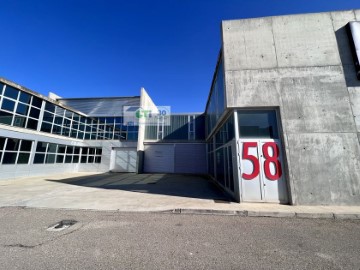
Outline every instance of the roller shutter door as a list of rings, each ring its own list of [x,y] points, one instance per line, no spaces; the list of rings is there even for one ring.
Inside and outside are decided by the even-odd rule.
[[[150,144],[145,146],[144,167],[144,172],[149,173],[174,173],[174,144]]]
[[[206,144],[175,144],[175,173],[185,173],[204,174],[207,172],[206,155]]]

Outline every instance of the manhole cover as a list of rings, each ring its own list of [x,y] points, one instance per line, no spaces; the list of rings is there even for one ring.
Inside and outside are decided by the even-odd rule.
[[[75,220],[63,220],[51,226],[46,230],[50,231],[60,231],[64,230],[77,223],[77,221]]]

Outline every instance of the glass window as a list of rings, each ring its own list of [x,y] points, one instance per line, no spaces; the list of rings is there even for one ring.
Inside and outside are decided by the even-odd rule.
[[[83,155],[87,155],[88,151],[88,148],[87,147],[83,147],[82,149],[82,153]]]
[[[17,99],[19,92],[18,90],[10,86],[6,86],[4,96],[15,99]]]
[[[36,152],[46,152],[47,143],[45,142],[39,142],[37,143]]]
[[[63,145],[59,145],[58,148],[58,153],[65,153],[65,147],[67,146]]]
[[[81,156],[81,163],[87,163],[87,156],[85,155],[86,156]]]
[[[0,150],[3,150],[4,149],[5,141],[6,138],[4,137],[0,137]]]
[[[3,164],[15,164],[17,155],[16,151],[15,153],[11,152],[5,152],[4,155],[3,160]]]
[[[14,101],[4,98],[2,102],[2,106],[1,108],[5,110],[11,111],[12,112],[14,111],[15,103]]]
[[[36,153],[34,159],[34,164],[42,164],[44,163],[45,155],[46,154],[42,154]]]
[[[19,153],[18,160],[17,159],[17,164],[28,164],[30,155],[30,153]]]
[[[24,127],[25,127],[26,121],[26,117],[16,116],[14,116],[14,121],[13,126]]]
[[[30,115],[30,117],[38,119],[39,118],[40,110],[36,108],[34,108],[32,107],[30,111],[29,117]]]
[[[0,112],[0,123],[8,125],[11,125],[12,123],[13,114],[1,111]]]
[[[32,141],[24,140],[22,140],[21,144],[20,151],[31,151]]]
[[[55,112],[55,105],[51,103],[47,102],[46,101],[45,110],[52,112]]]
[[[94,155],[95,153],[95,148],[89,148],[89,153],[90,155]]]
[[[33,119],[28,119],[27,124],[27,128],[36,130],[37,129],[38,121]]]
[[[6,150],[13,151],[17,151],[19,148],[20,141],[19,139],[9,138],[8,137],[6,148]]]
[[[18,104],[16,111],[17,114],[25,115],[26,116],[28,114],[29,106],[19,103]]]
[[[88,159],[88,163],[94,163],[94,156],[89,156]]]
[[[57,155],[56,158],[56,163],[63,163],[64,157],[64,155]]]
[[[65,136],[69,136],[70,132],[70,129],[68,128],[63,127],[62,131],[62,135]]]
[[[74,150],[74,147],[72,146],[67,146],[66,154],[67,153],[68,154],[72,154]]]
[[[101,156],[97,156],[96,158],[95,156],[95,163],[101,163]]]
[[[73,155],[73,159],[72,163],[78,163],[79,161],[79,156],[75,155],[74,157]]]
[[[54,123],[60,125],[62,125],[63,121],[63,117],[59,116],[55,116],[55,118]]]
[[[61,134],[61,126],[55,125],[53,125],[53,128],[52,133],[55,134]]]
[[[45,163],[47,164],[51,164],[55,163],[55,161],[56,155],[54,154],[47,154],[46,156]]]
[[[19,102],[20,101],[24,103],[29,104],[30,104],[31,95],[28,94],[24,92],[20,92]]]
[[[65,159],[65,163],[72,163],[72,155],[66,155]]]
[[[49,133],[51,133],[51,130],[52,124],[51,124],[44,122],[43,122],[41,126],[41,131]]]
[[[74,152],[74,154],[79,154],[80,152],[80,147],[75,147]]]
[[[32,101],[32,105],[38,108],[41,108],[42,103],[42,99],[38,98],[34,96],[33,95]]]
[[[56,153],[57,145],[58,144],[50,143],[49,142],[48,149],[48,153]]]
[[[44,112],[43,118],[43,122],[44,121],[52,123],[54,118],[54,115],[53,114],[48,112]]]
[[[97,156],[98,155],[102,155],[102,148],[97,148],[96,151]]]
[[[239,110],[238,113],[239,128],[239,132],[240,138],[270,138],[275,139],[279,138],[278,133],[277,123],[276,116],[276,110],[258,111],[243,111]]]

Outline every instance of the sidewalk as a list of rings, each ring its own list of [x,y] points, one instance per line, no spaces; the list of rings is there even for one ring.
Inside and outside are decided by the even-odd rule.
[[[118,174],[68,173],[44,177],[36,177],[13,180],[6,180],[0,181],[0,207],[20,207],[66,209],[82,209],[129,212],[163,212],[183,214],[211,214],[224,215],[255,216],[299,218],[356,219],[360,219],[360,206],[297,206],[261,203],[236,203],[232,202],[208,180],[200,176],[156,174]]]

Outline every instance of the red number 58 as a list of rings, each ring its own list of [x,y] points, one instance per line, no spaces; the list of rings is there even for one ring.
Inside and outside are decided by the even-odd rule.
[[[280,179],[282,175],[282,171],[281,164],[279,160],[279,156],[280,154],[278,145],[274,142],[267,142],[263,144],[262,149],[261,148],[265,160],[263,165],[264,169],[264,173],[266,177],[270,180],[276,180]],[[253,165],[253,170],[250,174],[242,173],[242,178],[246,180],[251,180],[258,176],[260,169],[260,165],[258,157],[249,154],[249,148],[253,147],[257,149],[257,142],[243,142],[243,148],[242,159],[251,161]],[[275,168],[275,173],[273,174],[271,173],[270,166],[271,163],[273,163]],[[269,152],[269,148],[273,149],[272,150],[273,154],[271,157]]]

